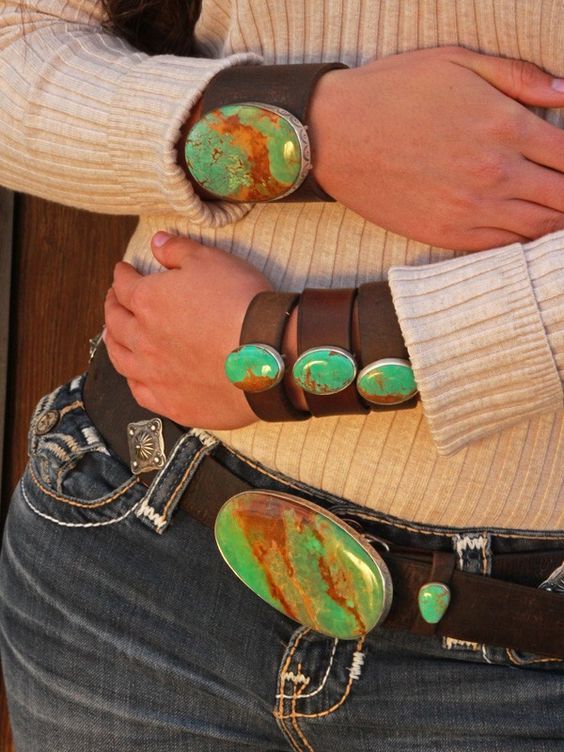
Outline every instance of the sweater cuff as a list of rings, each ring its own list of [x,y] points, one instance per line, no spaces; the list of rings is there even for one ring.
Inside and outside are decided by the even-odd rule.
[[[431,433],[440,454],[448,456],[470,443],[541,413],[561,409],[563,405],[562,385],[530,276],[525,250],[519,243],[499,249],[478,253],[424,267],[398,267],[390,270],[389,279],[395,305],[411,360]]]
[[[184,58],[170,55],[144,56],[122,78],[111,101],[108,131],[109,154],[117,174],[122,175],[122,189],[139,207],[140,214],[179,213],[191,222],[212,227],[219,227],[236,221],[247,213],[251,205],[217,201],[205,202],[198,197],[177,161],[176,144],[180,136],[180,131],[208,83],[220,70],[233,65],[261,63],[261,59],[253,54],[238,54],[218,59]]]

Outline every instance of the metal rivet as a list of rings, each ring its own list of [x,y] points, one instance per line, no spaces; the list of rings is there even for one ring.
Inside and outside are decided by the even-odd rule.
[[[51,431],[59,421],[60,417],[60,412],[55,409],[51,409],[44,412],[38,419],[35,428],[36,435],[43,435]]]

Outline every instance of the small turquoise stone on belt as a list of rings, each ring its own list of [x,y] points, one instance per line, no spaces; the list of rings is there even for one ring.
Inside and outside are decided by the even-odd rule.
[[[409,362],[401,359],[390,358],[379,360],[369,364],[359,372],[357,380],[357,389],[362,398],[371,403],[385,405],[399,404],[412,398],[418,391],[413,371]]]
[[[356,364],[351,354],[340,348],[327,346],[325,347],[313,348],[304,352],[296,361],[293,368],[293,377],[298,386],[305,391],[317,395],[327,395],[337,393],[348,387],[354,380],[356,373]]]
[[[432,624],[437,624],[442,618],[447,610],[450,603],[450,590],[448,586],[443,583],[437,582],[429,582],[422,586],[419,592],[418,599],[418,604],[421,615],[425,622]]]
[[[284,363],[279,353],[268,345],[260,344],[247,344],[233,350],[227,357],[225,363],[225,370],[227,377],[232,384],[243,391],[254,393],[262,392],[272,388],[280,382],[284,374]]]

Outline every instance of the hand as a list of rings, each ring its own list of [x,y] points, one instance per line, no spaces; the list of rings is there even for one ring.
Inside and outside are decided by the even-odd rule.
[[[118,372],[125,376],[135,398],[139,404],[182,425],[212,429],[229,429],[241,427],[256,421],[243,393],[228,381],[223,370],[226,355],[239,343],[240,332],[247,306],[258,292],[271,289],[267,280],[258,270],[234,256],[188,239],[173,237],[160,246],[154,241],[164,234],[159,233],[153,238],[152,251],[158,261],[169,270],[144,277],[128,264],[120,261],[115,267],[113,287],[109,290],[105,305],[106,326],[105,341],[111,361]]]
[[[564,228],[564,133],[531,113],[523,104],[545,107],[564,107],[564,81],[558,80],[563,89],[552,88],[555,80],[532,64],[478,54],[461,48],[447,47],[402,54],[376,61],[356,69],[331,71],[321,78],[314,91],[309,115],[315,177],[330,195],[370,221],[405,236],[437,246],[463,250],[479,250],[530,239]]]

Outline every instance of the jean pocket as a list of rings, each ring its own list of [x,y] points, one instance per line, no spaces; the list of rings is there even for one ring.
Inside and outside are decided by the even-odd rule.
[[[81,395],[82,379],[78,378],[43,398],[38,405],[32,418],[29,435],[29,461],[20,487],[28,505],[41,516],[61,525],[82,527],[115,523],[126,518],[136,508],[146,490],[126,465],[110,451],[85,411]]]

